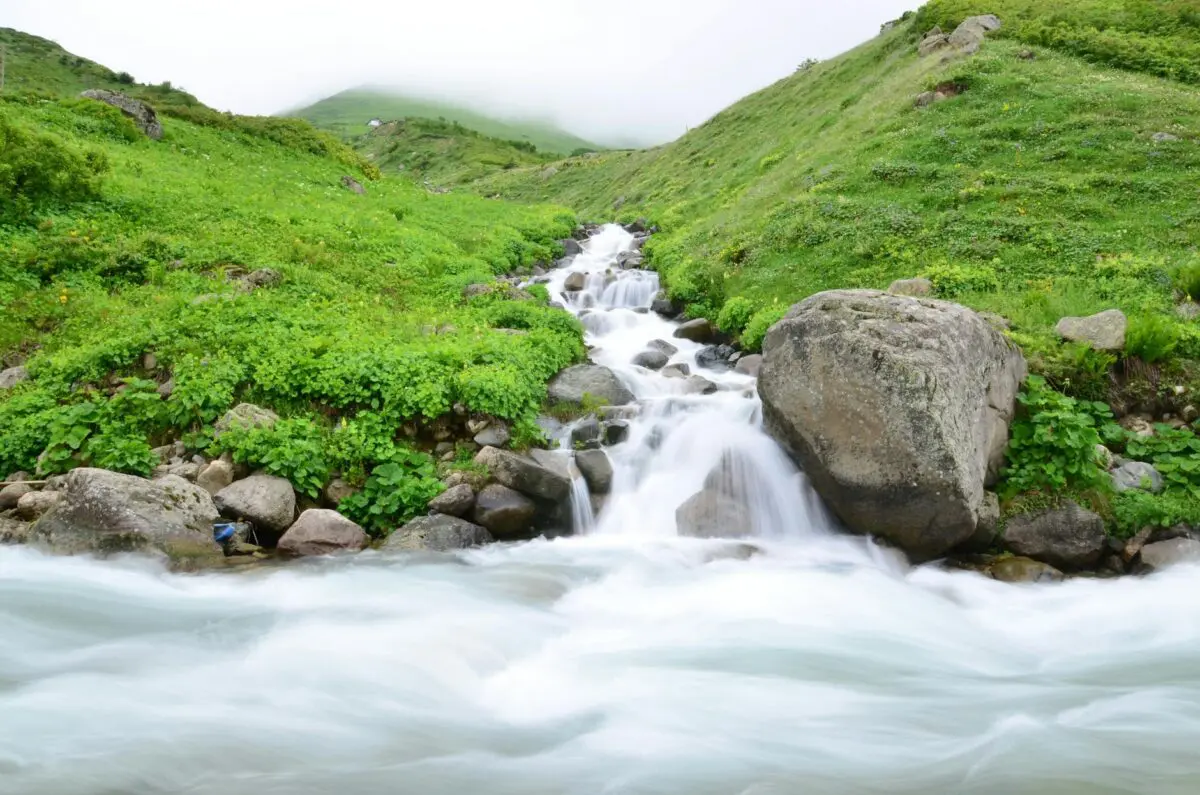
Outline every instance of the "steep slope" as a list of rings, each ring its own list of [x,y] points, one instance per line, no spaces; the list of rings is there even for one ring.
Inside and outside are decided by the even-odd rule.
[[[387,504],[359,503],[354,517],[378,530],[420,510],[437,486],[428,457],[407,452],[427,442],[429,425],[455,406],[508,419],[528,434],[551,375],[584,355],[579,324],[536,298],[499,287],[465,301],[462,289],[562,251],[555,241],[573,230],[573,216],[559,207],[519,207],[467,195],[435,196],[405,180],[372,181],[339,151],[317,151],[303,144],[327,138],[298,119],[279,129],[260,119],[263,134],[207,123],[211,109],[194,122],[166,116],[162,141],[150,141],[113,107],[74,96],[91,75],[75,72],[46,84],[23,77],[26,92],[0,95],[0,368],[25,367],[6,374],[0,393],[0,471],[59,472],[82,463],[146,475],[158,462],[151,446],[182,438],[191,452],[226,450],[245,463],[289,478],[299,491],[315,496],[334,471],[360,485],[378,464],[391,463],[387,482],[374,490]],[[213,421],[241,400],[272,408],[285,418],[273,430],[213,439]],[[53,64],[20,64],[26,74],[61,74]],[[351,175],[367,184],[357,193]]]
[[[413,178],[439,185],[457,185],[470,183],[498,171],[547,163],[558,156],[539,152],[532,144],[488,137],[457,123],[420,118],[411,118],[401,121],[387,122],[351,142],[354,148],[385,173],[403,173]]]
[[[350,137],[366,133],[369,120],[393,121],[412,117],[453,122],[492,138],[532,144],[541,151],[568,154],[581,150],[596,150],[597,146],[552,124],[533,120],[502,120],[453,104],[412,97],[382,89],[361,88],[345,91],[289,113],[308,120],[319,127]]]

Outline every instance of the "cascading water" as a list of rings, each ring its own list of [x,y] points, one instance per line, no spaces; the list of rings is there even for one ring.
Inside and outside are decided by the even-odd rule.
[[[595,528],[581,537],[491,546],[454,555],[389,556],[373,553],[234,575],[175,576],[145,560],[111,561],[46,557],[26,548],[0,546],[0,793],[7,795],[294,795],[391,793],[521,795],[654,794],[724,795],[993,793],[1190,795],[1200,789],[1200,600],[1195,598],[1197,566],[1180,566],[1148,578],[1013,587],[969,573],[910,567],[861,539],[823,532],[827,521],[790,464],[761,431],[751,378],[699,369],[695,345],[672,338],[675,325],[641,311],[658,287],[653,273],[607,273],[630,238],[610,226],[569,267],[589,274],[578,303],[599,363],[612,367],[636,395],[627,441],[611,448],[616,484]],[[752,543],[676,537],[674,511],[706,483],[746,498],[756,538]],[[671,357],[718,385],[712,395],[629,363],[654,338],[679,347]],[[561,295],[568,273],[556,272],[550,286]]]

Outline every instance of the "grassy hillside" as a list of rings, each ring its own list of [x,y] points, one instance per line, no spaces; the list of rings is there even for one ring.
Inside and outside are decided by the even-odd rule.
[[[428,181],[438,185],[459,185],[473,182],[498,171],[547,163],[558,156],[539,152],[532,144],[491,138],[454,122],[417,118],[410,118],[402,121],[388,122],[351,142],[355,149],[384,173],[403,173],[417,180]]]
[[[380,89],[361,88],[342,92],[304,108],[288,113],[309,121],[321,128],[330,130],[344,137],[358,136],[368,131],[367,123],[374,118],[386,121],[414,118],[422,118],[455,122],[491,138],[532,144],[541,151],[568,154],[581,150],[596,150],[597,146],[552,124],[533,120],[502,120],[453,104],[410,97]]]
[[[436,487],[429,458],[410,449],[427,443],[430,426],[459,402],[469,411],[511,419],[528,436],[551,374],[584,355],[578,323],[540,300],[502,289],[464,301],[462,288],[559,252],[556,242],[573,228],[573,216],[559,207],[514,206],[475,197],[434,195],[404,180],[370,182],[343,148],[328,151],[305,145],[326,140],[303,121],[241,120],[200,107],[196,122],[167,116],[163,141],[151,141],[108,105],[72,98],[91,73],[60,69],[59,59],[31,61],[22,56],[18,63],[24,92],[0,99],[0,361],[25,365],[32,379],[0,394],[0,471],[58,472],[83,463],[145,475],[157,462],[150,447],[181,437],[196,451],[229,451],[247,463],[287,477],[302,491],[313,495],[335,470],[360,483],[380,464],[393,463],[368,491],[380,501],[352,507],[352,516],[379,530],[423,507]],[[241,400],[271,407],[286,418],[273,430],[213,439],[213,421]],[[346,174],[367,183],[364,196],[342,187]]]
[[[1192,3],[1092,0],[1057,3],[937,1],[896,28],[834,60],[807,68],[740,102],[673,144],[647,151],[617,152],[559,162],[553,175],[541,168],[503,172],[486,180],[480,189],[514,198],[562,202],[596,219],[645,215],[664,229],[648,245],[651,260],[691,315],[715,318],[753,349],[768,326],[796,301],[826,288],[885,288],[895,279],[927,275],[938,295],[1005,316],[1031,363],[1054,387],[1076,397],[1171,412],[1196,399],[1200,333],[1187,297],[1200,295],[1200,216],[1195,175],[1200,172],[1200,99],[1192,84],[1159,76],[1168,69],[1122,53],[1145,53],[1146,36],[1154,36],[1154,53],[1186,54],[1197,44]],[[919,59],[915,44],[933,21],[950,30],[966,14],[994,11],[1009,22],[1009,34],[990,38],[976,57]],[[1062,316],[1092,314],[1116,306],[1132,321],[1126,350],[1121,358],[1060,342],[1052,328]],[[940,86],[953,96],[926,108],[914,107],[917,94]]]

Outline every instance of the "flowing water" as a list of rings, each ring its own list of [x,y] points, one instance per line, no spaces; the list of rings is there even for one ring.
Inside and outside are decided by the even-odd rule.
[[[581,537],[475,549],[458,555],[361,556],[304,562],[280,570],[199,576],[169,575],[148,562],[49,558],[24,548],[0,547],[0,793],[60,795],[283,795],[379,793],[545,795],[605,793],[720,794],[833,793],[1193,793],[1200,790],[1200,569],[1184,566],[1147,578],[1014,587],[972,574],[910,567],[864,540],[837,535],[801,476],[759,428],[759,405],[749,376],[697,369],[697,345],[673,339],[674,325],[644,311],[658,287],[654,274],[609,270],[632,239],[608,226],[568,268],[587,273],[585,290],[565,295],[566,271],[552,273],[551,290],[584,318],[597,362],[612,367],[637,396],[628,441],[613,448],[615,491],[596,518],[582,493],[574,500]],[[753,542],[678,538],[673,514],[723,461],[727,484],[745,492]],[[711,395],[688,394],[687,384],[628,364],[654,338],[679,346],[671,361],[689,364],[719,388]]]

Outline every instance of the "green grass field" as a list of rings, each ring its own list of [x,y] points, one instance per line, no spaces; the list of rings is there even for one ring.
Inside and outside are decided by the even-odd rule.
[[[456,122],[487,137],[510,141],[530,143],[543,152],[569,154],[581,149],[594,150],[599,147],[550,123],[533,120],[504,120],[449,103],[411,97],[381,89],[362,88],[345,91],[289,113],[350,139],[368,132],[367,124],[373,117],[385,121],[415,118]]]

